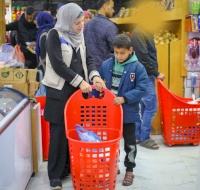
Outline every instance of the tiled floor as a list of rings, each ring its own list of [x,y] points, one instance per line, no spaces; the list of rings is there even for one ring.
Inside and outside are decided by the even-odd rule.
[[[151,137],[160,145],[160,150],[149,150],[138,145],[138,152],[136,160],[137,166],[134,170],[135,177],[133,185],[128,187],[125,187],[121,185],[125,173],[125,169],[123,163],[124,154],[121,150],[120,160],[120,166],[121,174],[117,178],[117,183],[116,190],[180,190],[200,190],[200,160],[199,156],[200,150],[199,146],[188,145],[180,146],[175,146],[169,147],[165,145],[163,139],[161,135],[155,135]],[[35,176],[31,178],[26,190],[49,190],[49,184],[46,167],[47,163],[45,161],[39,171]],[[63,190],[73,190],[73,186],[70,177],[63,182]],[[121,149],[122,151],[123,140],[121,140]]]

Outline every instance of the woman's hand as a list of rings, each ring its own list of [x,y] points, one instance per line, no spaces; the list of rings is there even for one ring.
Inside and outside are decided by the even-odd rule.
[[[103,89],[101,88],[106,88],[105,82],[99,77],[97,76],[96,75],[93,79],[93,83],[95,87],[96,90],[100,91]]]
[[[87,83],[87,82],[83,80],[80,84],[79,86],[82,92],[84,93],[88,93],[92,91],[92,89],[91,85]]]

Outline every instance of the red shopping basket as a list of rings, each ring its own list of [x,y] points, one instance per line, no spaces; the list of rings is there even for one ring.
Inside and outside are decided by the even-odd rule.
[[[40,103],[41,111],[41,119],[42,135],[42,144],[43,156],[43,160],[48,160],[49,146],[50,139],[49,122],[45,121],[44,116],[43,114],[46,100],[46,96],[38,96],[34,98]]]
[[[191,104],[187,102],[192,101],[192,98],[185,98],[175,95],[168,90],[164,85],[161,80],[157,80],[158,86],[158,97],[161,110],[161,116],[162,134],[165,141],[167,145],[171,146],[177,144],[189,144],[198,145],[200,140],[200,104]]]
[[[70,158],[70,165],[72,178],[74,189],[78,190],[95,189],[114,190],[116,185],[116,181],[118,166],[118,162],[119,148],[120,140],[122,136],[122,107],[113,104],[114,96],[109,90],[105,89],[104,96],[102,99],[100,99],[93,97],[86,99],[83,98],[81,90],[79,90],[72,95],[68,101],[65,107],[65,117],[66,135],[68,139],[69,144]],[[75,128],[75,124],[80,124],[86,129],[94,131],[101,139],[101,142],[84,142],[80,141],[76,132]]]

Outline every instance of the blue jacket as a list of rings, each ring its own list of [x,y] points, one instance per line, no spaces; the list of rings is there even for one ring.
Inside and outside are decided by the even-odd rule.
[[[98,70],[102,63],[102,62],[109,58],[110,57],[110,53],[113,52],[113,42],[114,36],[118,33],[118,29],[114,23],[112,22],[106,17],[100,14],[97,14],[94,18],[89,21],[84,28],[84,34],[86,46],[89,50],[90,51]]]
[[[123,122],[126,123],[133,123],[141,120],[141,109],[139,105],[141,99],[145,94],[147,90],[148,84],[148,76],[144,67],[139,61],[135,61],[126,65],[125,65],[123,73],[121,77],[120,83],[118,91],[118,96],[121,97],[125,97],[127,101],[126,103],[122,104],[123,110]],[[106,87],[111,90],[112,80],[112,71],[114,64],[114,62],[115,58],[113,57],[103,62],[99,70],[99,72],[102,78],[106,83]]]

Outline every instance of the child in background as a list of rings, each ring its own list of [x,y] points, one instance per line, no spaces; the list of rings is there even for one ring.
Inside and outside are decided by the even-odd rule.
[[[114,41],[114,56],[107,60],[103,62],[99,70],[99,72],[102,78],[106,83],[106,87],[112,91],[116,96],[113,103],[117,105],[122,105],[123,109],[123,127],[124,149],[126,153],[124,163],[126,170],[125,176],[122,185],[127,186],[132,185],[134,176],[133,173],[133,169],[136,165],[135,161],[137,150],[136,146],[135,127],[135,122],[140,121],[141,117],[140,103],[141,99],[145,94],[147,90],[148,78],[146,71],[142,64],[138,61],[136,56],[131,45],[131,41],[129,37],[125,34],[120,34],[115,36]]]

